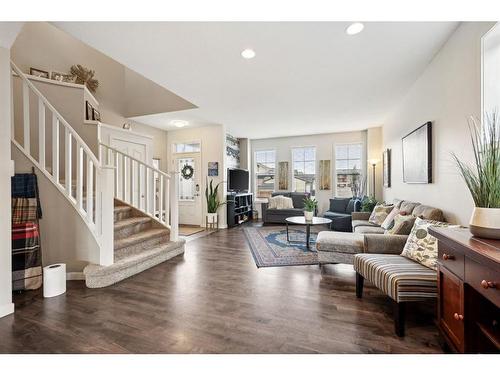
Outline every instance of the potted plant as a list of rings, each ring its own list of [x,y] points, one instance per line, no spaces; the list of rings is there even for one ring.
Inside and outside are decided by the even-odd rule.
[[[214,189],[213,184],[213,180],[208,181],[207,177],[207,183],[205,191],[205,195],[207,204],[207,222],[211,224],[216,224],[218,220],[217,212],[219,208],[223,205],[228,202],[223,202],[219,200],[218,191],[219,185],[223,182],[219,182]]]
[[[470,222],[470,231],[474,236],[493,239],[500,239],[500,133],[497,113],[490,115],[485,115],[485,123],[481,126],[474,118],[470,118],[469,123],[469,127],[474,158],[473,164],[467,164],[454,153],[452,154],[459,171],[463,178],[473,198],[475,205]]]
[[[305,220],[308,221],[312,221],[315,211],[318,205],[318,201],[314,198],[308,197],[304,199],[304,212]]]
[[[378,201],[373,197],[366,196],[362,199],[361,204],[361,211],[364,212],[372,212],[374,208],[378,203]]]

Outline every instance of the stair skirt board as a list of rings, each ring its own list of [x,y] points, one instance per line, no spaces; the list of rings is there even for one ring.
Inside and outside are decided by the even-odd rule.
[[[123,259],[118,261],[112,265],[107,267],[95,265],[90,265],[86,266],[84,271],[87,288],[100,288],[112,285],[127,278],[146,270],[176,256],[184,253],[185,245],[185,241],[181,240],[176,242],[169,242],[163,245],[153,249],[144,251],[140,253]]]

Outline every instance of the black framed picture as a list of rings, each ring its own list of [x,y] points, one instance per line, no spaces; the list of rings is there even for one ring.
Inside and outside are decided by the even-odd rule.
[[[92,120],[93,116],[93,108],[89,101],[86,101],[85,119],[88,120]]]
[[[402,138],[403,168],[403,182],[408,183],[419,183],[423,184],[432,183],[432,122],[427,122],[404,137]]]
[[[43,78],[50,79],[50,75],[48,71],[45,71],[38,69],[30,67],[30,75]]]
[[[100,121],[101,120],[99,111],[97,111],[94,107],[92,110],[92,120],[96,121]]]
[[[391,149],[386,149],[383,153],[383,186],[387,188],[391,188]]]

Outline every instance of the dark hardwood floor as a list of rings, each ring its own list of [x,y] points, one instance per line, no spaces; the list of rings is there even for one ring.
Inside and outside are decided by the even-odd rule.
[[[341,265],[325,266],[322,271],[316,266],[269,268],[256,269],[241,227],[195,238],[187,243],[185,254],[110,287],[99,289],[87,289],[81,281],[69,281],[66,295],[43,300],[40,291],[15,295],[16,314],[0,319],[0,352],[5,353],[440,353],[437,328],[434,324],[434,306],[418,304],[409,307],[406,338],[398,338],[393,331],[392,306],[388,298],[367,283],[363,300],[355,298],[355,277],[351,266]]]

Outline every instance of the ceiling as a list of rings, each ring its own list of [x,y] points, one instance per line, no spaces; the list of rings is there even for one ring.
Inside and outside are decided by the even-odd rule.
[[[57,22],[55,25],[199,107],[191,110],[136,117],[141,122],[165,129],[170,128],[169,122],[174,119],[189,120],[194,127],[209,124],[224,124],[229,132],[238,137],[259,138],[358,130],[381,125],[388,114],[412,85],[457,26],[457,22],[366,22],[364,32],[350,37],[345,32],[347,22],[189,22],[185,23],[177,22]],[[256,57],[251,60],[244,60],[239,53],[246,48],[255,49]]]

